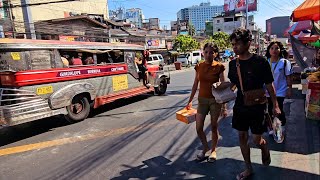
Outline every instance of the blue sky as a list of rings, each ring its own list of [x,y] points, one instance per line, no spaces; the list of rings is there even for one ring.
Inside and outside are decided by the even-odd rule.
[[[127,9],[130,8],[140,8],[142,9],[146,19],[149,18],[159,18],[160,20],[161,26],[166,25],[170,28],[170,21],[176,20],[176,14],[180,9],[192,6],[193,5],[198,5],[202,2],[207,2],[207,0],[108,0],[109,6],[109,10],[114,9],[121,6]],[[265,32],[265,23],[266,19],[273,17],[280,16],[290,16],[293,10],[301,4],[305,0],[258,0],[258,12],[253,12],[250,14],[254,14],[255,20],[260,28]],[[224,0],[210,0],[211,5],[223,5]]]

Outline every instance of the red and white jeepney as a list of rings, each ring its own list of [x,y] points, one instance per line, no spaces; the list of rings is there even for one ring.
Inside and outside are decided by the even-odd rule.
[[[161,67],[154,65],[148,65],[148,82],[152,85],[147,87],[143,80],[144,75],[138,68],[134,58],[142,58],[146,63],[145,50],[143,46],[128,44],[121,44],[90,42],[70,42],[54,41],[7,39],[0,39],[0,126],[11,126],[44,118],[61,114],[65,116],[70,122],[75,122],[83,120],[87,118],[92,107],[96,108],[102,105],[122,98],[126,98],[150,92],[154,92],[159,95],[164,94],[170,81],[170,75],[166,75]],[[73,65],[72,61],[79,57],[85,65]]]

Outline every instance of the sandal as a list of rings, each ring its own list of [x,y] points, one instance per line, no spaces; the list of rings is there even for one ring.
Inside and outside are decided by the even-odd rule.
[[[236,178],[238,180],[245,180],[251,178],[251,177],[253,174],[252,170],[247,170],[249,169],[246,170],[237,175]],[[245,173],[246,171],[250,171],[249,174],[245,175]]]
[[[271,162],[270,152],[268,149],[267,152],[268,153],[264,153],[263,149],[262,151],[261,149],[262,160],[262,164],[266,166],[269,166]]]
[[[210,162],[211,162],[211,163],[216,161],[217,157],[216,151],[213,151],[210,155],[207,161]]]
[[[203,152],[203,151],[198,154],[197,153],[196,160],[198,161],[202,161],[206,159],[207,158],[206,154],[209,150],[205,152]]]

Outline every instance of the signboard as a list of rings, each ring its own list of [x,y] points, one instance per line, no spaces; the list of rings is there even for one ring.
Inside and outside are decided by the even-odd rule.
[[[121,75],[119,76],[113,76],[112,79],[113,87],[113,91],[118,91],[128,89],[128,79],[127,75]]]
[[[160,44],[159,39],[154,39],[152,40],[148,40],[147,43],[148,47],[159,47]]]
[[[231,12],[237,13],[238,12],[242,11],[246,11],[246,0],[224,0],[224,10],[226,13]],[[247,0],[248,2],[248,11],[257,11],[257,0]]]

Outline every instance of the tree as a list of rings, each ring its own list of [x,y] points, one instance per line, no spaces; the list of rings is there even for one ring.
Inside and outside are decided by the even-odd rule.
[[[210,36],[209,39],[204,40],[201,44],[203,46],[205,45],[203,44],[210,43],[214,43],[218,46],[220,50],[224,50],[229,48],[231,47],[231,43],[229,39],[229,35],[227,33],[223,32],[217,32],[212,35],[214,36]]]
[[[196,30],[193,24],[189,23],[188,27],[188,31],[190,36],[194,36],[196,34]]]
[[[184,54],[189,51],[195,50],[200,48],[200,46],[199,42],[198,42],[189,35],[178,35],[174,40],[174,48],[179,51],[184,53]]]

